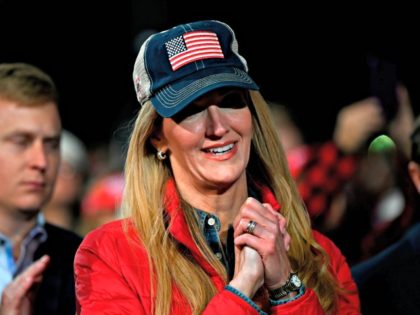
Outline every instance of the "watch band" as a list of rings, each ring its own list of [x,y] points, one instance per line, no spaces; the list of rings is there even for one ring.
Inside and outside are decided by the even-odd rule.
[[[283,298],[289,294],[291,292],[295,291],[299,291],[300,288],[302,284],[300,279],[298,278],[296,273],[292,272],[291,272],[288,279],[284,285],[278,288],[271,290],[269,290],[269,293],[270,299],[274,300],[278,300]]]

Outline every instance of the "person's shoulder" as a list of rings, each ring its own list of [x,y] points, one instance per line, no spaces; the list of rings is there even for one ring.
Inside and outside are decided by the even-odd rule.
[[[316,242],[325,250],[329,257],[331,265],[334,269],[340,268],[343,264],[347,264],[347,262],[346,258],[336,244],[329,238],[320,232],[315,230],[313,230],[313,236]]]
[[[315,241],[325,249],[328,253],[331,251],[339,251],[338,247],[335,244],[332,240],[320,232],[316,230],[312,230]]]
[[[122,261],[126,262],[143,261],[143,255],[147,255],[146,251],[138,236],[138,235],[130,219],[121,219],[107,223],[89,232],[84,238],[76,254],[76,262],[80,262],[86,259],[95,259],[106,260],[109,265],[117,265]]]
[[[50,265],[56,264],[60,265],[64,265],[71,264],[73,260],[75,254],[82,241],[81,237],[75,233],[69,230],[64,229],[60,227],[46,222],[44,225],[44,228],[47,234],[46,240],[40,244],[35,253],[35,258],[41,257],[42,255],[47,254],[51,257],[51,261]]]
[[[44,227],[46,232],[47,232],[47,240],[59,240],[62,245],[64,243],[69,244],[80,244],[82,240],[82,237],[74,232],[60,227],[49,223],[45,223]]]
[[[337,245],[330,239],[328,237],[317,231],[313,231],[313,236],[315,240],[325,251],[328,256],[328,268],[336,278],[340,284],[351,292],[356,292],[356,284],[352,276],[351,270],[346,258],[341,251]]]
[[[374,256],[352,267],[352,271],[357,281],[360,282],[362,278],[369,276],[370,278],[374,273],[381,274],[387,274],[391,272],[396,272],[396,270],[401,269],[406,270],[406,267],[420,260],[420,222],[409,229],[401,240],[393,244]]]
[[[84,238],[81,246],[86,247],[92,248],[96,248],[100,247],[104,244],[117,243],[122,239],[126,239],[126,227],[130,226],[128,219],[118,219],[120,220],[115,220],[108,223],[104,224],[97,228],[89,232]]]
[[[417,223],[411,227],[406,233],[404,236],[404,239],[408,241],[411,245],[413,249],[416,253],[420,253],[420,223]]]
[[[123,230],[123,225],[125,224],[126,220],[122,219],[118,219],[104,224],[92,230],[88,233],[85,235],[84,239],[96,238],[105,237],[109,236],[111,234],[113,235],[121,233]]]

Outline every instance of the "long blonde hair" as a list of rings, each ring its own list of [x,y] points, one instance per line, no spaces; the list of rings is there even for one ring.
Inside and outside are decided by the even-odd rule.
[[[148,253],[153,304],[152,313],[157,315],[170,314],[172,301],[172,285],[175,284],[191,306],[192,314],[200,314],[217,291],[211,279],[192,258],[179,251],[175,242],[170,236],[165,221],[163,198],[165,183],[171,175],[170,167],[167,163],[163,163],[156,158],[156,151],[150,143],[150,137],[161,125],[162,119],[156,112],[150,102],[145,102],[136,120],[129,144],[125,170],[126,183],[122,208],[127,217],[131,218],[142,242]],[[285,156],[272,123],[268,107],[259,92],[251,91],[252,104],[249,105],[252,112],[254,133],[250,160],[247,171],[251,179],[269,186],[282,206],[281,211],[288,221],[288,231],[293,241],[289,254],[293,267],[299,274],[306,285],[315,291],[325,311],[330,312],[335,308],[337,296],[337,283],[328,270],[328,257],[324,250],[314,241],[307,212],[302,203],[289,172]],[[207,245],[197,223],[192,207],[182,202],[185,217],[191,233],[197,246],[205,258],[227,282],[227,275],[224,267],[218,260]]]

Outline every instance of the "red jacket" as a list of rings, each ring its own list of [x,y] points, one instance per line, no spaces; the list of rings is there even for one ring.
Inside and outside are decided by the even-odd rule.
[[[76,291],[77,299],[77,314],[87,315],[100,314],[151,314],[151,300],[149,269],[146,251],[139,241],[134,244],[126,235],[122,228],[124,221],[119,220],[105,225],[93,231],[87,235],[78,250],[75,260]],[[203,314],[244,314],[257,315],[258,313],[251,305],[238,296],[224,288],[225,284],[222,279],[200,254],[189,233],[174,187],[169,187],[167,195],[167,210],[171,220],[170,234],[190,250],[196,260],[209,275],[220,292],[209,302]],[[340,284],[350,291],[357,292],[356,286],[353,280],[348,266],[344,257],[333,243],[320,233],[314,232],[315,239],[329,254],[331,262],[331,267]],[[271,308],[270,314],[290,315],[295,314],[325,314],[313,290],[307,288],[303,296],[291,302]],[[357,293],[346,295],[339,301],[337,314],[359,314],[359,299]],[[174,287],[171,314],[188,315],[190,311],[187,301],[176,287]],[[274,206],[278,206],[269,190],[263,190],[263,202],[271,202]],[[135,231],[131,228],[128,233],[135,237]]]

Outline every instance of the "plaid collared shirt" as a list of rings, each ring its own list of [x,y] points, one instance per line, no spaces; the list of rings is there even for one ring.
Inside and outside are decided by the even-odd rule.
[[[21,244],[20,255],[16,261],[13,256],[13,246],[10,240],[4,235],[0,233],[0,302],[1,300],[1,296],[4,289],[15,277],[29,266],[34,261],[34,254],[42,242],[43,243],[47,238],[47,233],[44,227],[44,223],[45,221],[42,214],[38,214],[37,223],[24,239]]]

